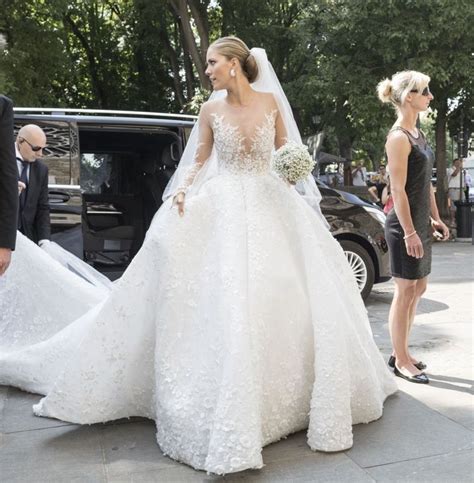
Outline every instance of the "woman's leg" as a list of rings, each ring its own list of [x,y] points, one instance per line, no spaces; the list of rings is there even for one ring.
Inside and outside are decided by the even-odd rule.
[[[374,201],[376,202],[380,202],[380,198],[379,198],[376,186],[370,186],[368,189],[369,193]]]
[[[389,315],[389,325],[394,354],[396,358],[396,366],[407,375],[417,375],[422,373],[413,364],[408,353],[408,340],[410,325],[410,308],[413,304],[416,297],[416,280],[409,280],[398,278],[394,278],[395,284],[395,292]]]
[[[427,277],[422,278],[416,281],[415,292],[415,297],[409,309],[409,327],[407,341],[407,352],[409,355],[408,344],[408,338],[411,331],[414,320],[416,314],[417,306],[422,296],[425,292],[427,287]],[[418,361],[414,358],[410,356],[411,363],[417,363]]]

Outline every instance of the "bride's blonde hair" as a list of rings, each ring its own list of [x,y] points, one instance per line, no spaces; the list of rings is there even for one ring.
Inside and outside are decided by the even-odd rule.
[[[399,72],[393,75],[391,79],[386,78],[377,85],[377,92],[380,100],[385,103],[390,103],[398,109],[404,103],[406,98],[410,91],[415,90],[422,92],[425,87],[427,87],[430,81],[430,77],[420,72],[407,70]]]
[[[258,67],[255,59],[247,45],[240,38],[233,36],[228,36],[217,39],[208,47],[214,49],[229,59],[237,58],[244,74],[251,83],[255,81],[258,75]]]

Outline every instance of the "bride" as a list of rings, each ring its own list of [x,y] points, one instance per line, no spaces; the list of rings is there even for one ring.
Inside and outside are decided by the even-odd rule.
[[[158,444],[164,453],[197,469],[219,474],[263,467],[261,447],[308,427],[308,444],[313,450],[338,451],[352,447],[352,424],[366,423],[381,417],[385,398],[397,388],[372,338],[368,318],[355,281],[341,248],[329,232],[318,206],[320,196],[312,177],[294,187],[271,171],[272,152],[289,140],[301,142],[288,102],[262,48],[249,50],[239,38],[227,37],[213,42],[207,53],[207,72],[215,91],[202,110],[179,167],[165,193],[166,200],[154,218],[141,249],[106,300],[45,340],[0,352],[0,381],[44,396],[34,408],[35,414],[86,425],[135,415],[155,419]]]

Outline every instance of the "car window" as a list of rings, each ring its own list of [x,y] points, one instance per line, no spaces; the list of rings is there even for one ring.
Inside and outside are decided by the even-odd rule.
[[[81,166],[80,185],[82,190],[87,193],[92,193],[96,194],[110,192],[113,188],[113,180],[111,179],[113,158],[111,154],[86,153],[82,153],[80,165]]]
[[[94,194],[128,195],[136,193],[140,179],[136,172],[140,170],[140,153],[127,151],[119,152],[86,152],[81,152],[80,161],[80,170],[81,168],[80,183],[81,188],[85,193]]]

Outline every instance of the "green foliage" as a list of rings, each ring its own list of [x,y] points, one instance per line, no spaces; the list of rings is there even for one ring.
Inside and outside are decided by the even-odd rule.
[[[395,119],[394,110],[378,101],[375,91],[377,82],[399,70],[413,69],[425,72],[432,77],[434,120],[427,129],[441,129],[447,125],[452,135],[458,132],[462,123],[465,132],[472,132],[473,78],[471,65],[474,48],[474,4],[469,0],[255,0],[188,0],[190,23],[198,47],[222,35],[237,34],[251,47],[260,46],[266,49],[293,107],[303,135],[309,135],[321,130],[325,131],[325,150],[351,158],[353,151],[368,164],[375,168],[383,157],[384,136]],[[8,48],[0,52],[0,90],[13,97],[18,106],[60,106],[196,112],[204,97],[200,87],[192,50],[183,32],[181,18],[171,0],[0,0],[0,32],[6,36]]]
[[[432,89],[435,94],[434,109],[438,108],[450,98],[457,98],[468,109],[472,102],[472,73],[467,68],[474,45],[473,36],[473,4],[467,0],[452,1],[444,0],[390,0],[383,2],[376,0],[336,0],[315,2],[303,26],[308,32],[307,72],[295,80],[292,90],[296,103],[302,107],[304,122],[307,126],[316,112],[321,119],[319,128],[331,125],[339,143],[343,142],[365,152],[376,166],[383,155],[384,135],[396,118],[391,106],[382,106],[376,96],[375,89],[378,82],[400,70],[412,69],[425,72],[432,77]]]
[[[165,110],[178,110],[179,106],[175,99],[172,79],[159,33],[171,22],[166,1],[122,0],[107,2],[96,0],[56,0],[50,1],[0,0],[0,10],[9,12],[0,22],[0,30],[6,33],[8,45],[0,58],[0,89],[13,97],[17,105],[30,106],[59,106]]]

